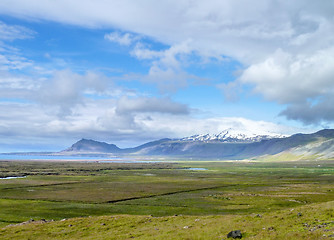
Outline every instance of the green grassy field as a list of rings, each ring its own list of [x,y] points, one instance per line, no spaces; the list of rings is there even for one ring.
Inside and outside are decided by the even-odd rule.
[[[316,239],[327,238],[334,233],[334,161],[260,162],[246,162],[242,161],[224,162],[207,162],[203,161],[167,163],[107,163],[0,161],[0,177],[13,176],[26,176],[26,178],[10,179],[0,179],[0,239],[128,239],[132,238],[143,239],[219,239],[226,238],[226,234],[232,230],[240,229],[246,239]],[[13,226],[33,218],[35,222]],[[208,170],[192,170],[188,168],[204,168]],[[38,222],[45,218],[47,222]],[[299,211],[303,216],[298,216]]]

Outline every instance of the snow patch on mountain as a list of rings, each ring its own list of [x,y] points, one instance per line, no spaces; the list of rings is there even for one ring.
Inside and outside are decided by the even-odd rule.
[[[224,130],[217,134],[208,134],[210,133],[194,135],[193,136],[181,138],[180,141],[190,141],[213,142],[235,142],[246,143],[257,142],[274,138],[283,138],[288,136],[267,131],[257,131],[257,132],[246,129],[241,130],[232,128],[227,128],[229,129]]]

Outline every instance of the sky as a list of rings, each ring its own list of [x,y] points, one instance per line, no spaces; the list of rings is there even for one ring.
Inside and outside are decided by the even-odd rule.
[[[334,128],[334,2],[330,0],[315,1],[309,0],[260,0],[256,1],[236,0],[164,0],[160,1],[148,0],[56,0],[0,0],[0,152],[49,150],[53,151],[62,150],[81,138],[85,138],[114,143],[121,147],[133,146],[161,138],[176,138],[205,133],[218,133],[228,128],[250,129],[259,132],[272,132],[286,134],[315,131],[324,128]]]

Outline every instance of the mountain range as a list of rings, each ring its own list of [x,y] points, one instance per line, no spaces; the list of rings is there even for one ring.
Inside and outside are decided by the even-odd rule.
[[[290,136],[285,136],[272,133],[268,133],[257,135],[251,132],[242,132],[232,129],[227,129],[218,134],[210,134],[196,135],[189,137],[178,139],[169,139],[167,138],[151,142],[132,148],[126,148],[122,149],[113,144],[104,143],[92,140],[82,139],[60,153],[61,154],[105,154],[120,155],[143,156],[158,156],[171,157],[194,158],[210,158],[235,160],[270,157],[278,158],[301,159],[325,159],[334,158],[334,129],[326,129],[310,134],[297,134]]]

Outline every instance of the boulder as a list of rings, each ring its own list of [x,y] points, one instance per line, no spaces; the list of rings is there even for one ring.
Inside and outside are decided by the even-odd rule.
[[[227,234],[227,238],[231,238],[235,239],[239,238],[240,240],[242,237],[242,235],[240,230],[235,230],[233,231],[232,231]]]

